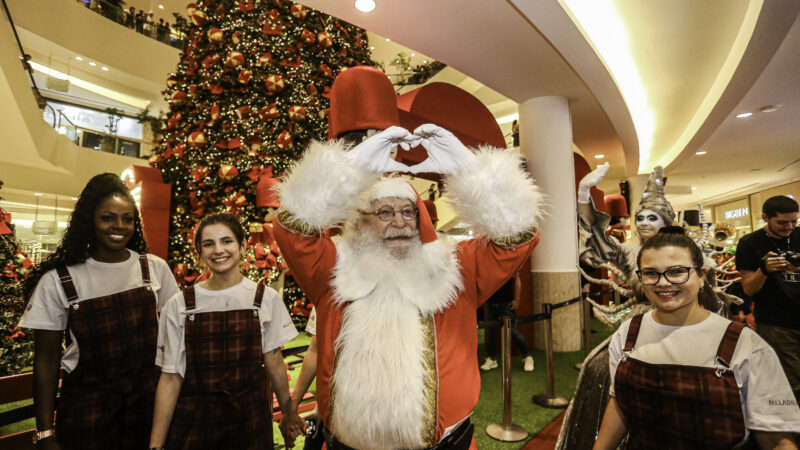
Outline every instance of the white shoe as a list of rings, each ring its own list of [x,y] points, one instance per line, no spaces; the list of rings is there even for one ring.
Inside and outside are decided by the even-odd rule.
[[[523,359],[523,367],[524,371],[529,372],[530,372],[534,371],[534,362],[533,357],[529,355]]]
[[[481,370],[488,371],[494,369],[498,367],[498,364],[496,360],[490,357],[487,357],[484,363],[480,366]]]

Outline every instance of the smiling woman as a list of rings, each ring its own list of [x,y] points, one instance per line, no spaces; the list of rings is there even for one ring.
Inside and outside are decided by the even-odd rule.
[[[670,226],[663,228],[646,242],[639,253],[637,274],[646,295],[656,309],[626,321],[612,337],[609,346],[609,365],[611,376],[610,397],[594,449],[614,449],[628,432],[630,448],[663,448],[668,443],[669,448],[735,448],[752,434],[761,448],[795,448],[792,432],[800,428],[800,412],[774,351],[757,335],[742,324],[711,313],[700,305],[698,295],[706,280],[702,251],[679,227]]]
[[[41,448],[85,449],[94,448],[144,448],[147,443],[158,372],[154,363],[156,354],[157,312],[178,289],[167,264],[161,259],[147,253],[140,218],[131,194],[117,175],[108,173],[93,177],[80,195],[63,238],[56,251],[35,268],[25,287],[25,295],[31,298],[19,326],[35,329],[34,378],[34,400],[37,430],[34,438]],[[64,372],[57,409],[59,363]],[[67,347],[62,356],[62,342],[66,334]],[[54,411],[59,412],[54,425]]]

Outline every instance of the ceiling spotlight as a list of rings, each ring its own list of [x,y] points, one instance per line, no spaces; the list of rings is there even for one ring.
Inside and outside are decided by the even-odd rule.
[[[370,50],[375,50],[375,48],[376,47],[372,46],[371,45]]]
[[[72,197],[70,198],[74,201],[76,201],[79,199],[76,197]]]
[[[390,38],[386,38],[386,42],[390,42]]]
[[[429,61],[425,60],[424,59],[423,64],[427,64],[428,62]]]
[[[411,53],[410,57],[411,56],[412,57],[416,56],[415,53]]]
[[[164,6],[161,4],[158,5],[159,9],[164,9]]]
[[[109,69],[107,67],[103,66],[101,69],[104,71],[108,71]]]
[[[43,194],[41,193],[34,193],[35,196],[43,196]]]
[[[376,5],[374,0],[355,0],[355,8],[362,12],[368,12],[372,11],[375,7]]]
[[[744,118],[752,116],[753,113],[749,112],[745,112],[747,113],[741,113],[736,115],[736,118]]]
[[[83,61],[83,58],[79,56],[76,56],[75,59],[79,61]]]
[[[697,190],[697,187],[693,186],[691,188],[692,192],[693,191]]]
[[[598,159],[602,159],[606,156],[603,154],[598,154],[593,156],[595,157],[594,158]]]
[[[96,66],[96,63],[94,62],[89,62],[89,65],[94,66]]]
[[[697,154],[695,155],[704,155],[708,153],[705,151],[699,151],[695,153]]]
[[[762,112],[766,113],[773,112],[780,108],[782,106],[779,104],[773,104],[775,105],[771,105],[765,106],[759,109]]]

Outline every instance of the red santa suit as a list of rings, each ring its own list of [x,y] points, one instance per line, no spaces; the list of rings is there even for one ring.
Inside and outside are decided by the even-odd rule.
[[[280,186],[282,208],[274,225],[275,236],[291,271],[316,308],[318,337],[317,398],[323,422],[337,440],[353,448],[425,448],[436,444],[469,418],[478,400],[481,384],[478,370],[476,309],[497,289],[508,280],[529,255],[540,238],[536,229],[541,194],[521,167],[519,157],[505,150],[485,149],[476,152],[474,164],[447,179],[451,198],[462,220],[469,222],[479,238],[459,242],[436,234],[421,200],[407,181],[380,179],[348,159],[342,143],[314,143]],[[355,226],[358,210],[367,211],[371,200],[387,197],[408,198],[418,204],[421,247],[405,261],[359,250]],[[332,238],[323,230],[344,223],[344,233]]]

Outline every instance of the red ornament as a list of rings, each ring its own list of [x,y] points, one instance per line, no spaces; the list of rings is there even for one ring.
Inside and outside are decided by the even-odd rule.
[[[214,122],[219,119],[220,115],[220,106],[217,104],[215,104],[211,106],[210,110],[211,122]]]
[[[215,55],[210,55],[206,57],[201,61],[201,65],[206,69],[215,64],[219,62],[220,58],[218,55],[214,54]]]
[[[291,121],[296,122],[305,120],[306,116],[306,111],[304,107],[295,105],[296,106],[291,106],[288,110],[288,114]]]
[[[189,18],[192,23],[196,26],[200,26],[201,25],[205,22],[207,18],[205,13],[202,10],[198,9],[191,14],[189,14]]]
[[[170,101],[173,105],[178,106],[179,106],[185,103],[187,99],[187,95],[186,92],[180,91],[174,91],[170,96]]]
[[[237,108],[236,107],[235,113],[236,111],[237,118],[241,120],[246,119],[250,116],[251,112],[251,110],[249,106],[241,106]]]
[[[199,7],[196,3],[190,3],[186,6],[187,14],[187,15],[191,15],[194,14]]]
[[[330,67],[323,63],[319,67],[320,72],[326,77],[331,78],[333,77],[333,71]]]
[[[296,18],[300,20],[304,20],[306,17],[308,10],[305,6],[298,4],[293,4],[290,9],[291,14]]]
[[[263,53],[258,59],[257,63],[256,61],[256,66],[260,67],[265,66],[272,64],[273,59],[271,53]]]
[[[245,59],[243,54],[237,51],[230,51],[226,57],[226,65],[229,67],[237,67],[245,63]]]
[[[209,170],[208,166],[204,165],[198,165],[195,170],[192,171],[191,174],[193,178],[196,182],[200,182],[201,181],[208,175],[209,171]],[[191,193],[194,194],[194,192]]]
[[[176,124],[180,122],[182,119],[182,113],[178,112],[174,114],[167,120],[167,128],[170,129],[174,128]]]
[[[237,81],[241,84],[248,84],[252,77],[252,71],[251,71],[247,69],[243,69],[239,74],[237,78]]]
[[[262,33],[269,35],[281,35],[282,25],[267,21],[264,25],[262,29]]]
[[[267,16],[268,20],[275,23],[279,22],[280,17],[280,13],[277,9],[273,9],[269,11],[268,10]]]
[[[310,84],[306,85],[305,90],[311,95],[315,95],[319,92],[318,91],[316,87],[313,83],[308,83]]]
[[[189,93],[188,95],[192,97],[196,96],[198,90],[198,86],[195,84],[191,84],[189,87]]]
[[[238,44],[241,42],[242,36],[242,32],[240,31],[236,31],[232,36],[232,38],[231,39],[234,44]]]
[[[266,106],[259,109],[258,114],[261,121],[265,121],[277,118],[280,115],[278,111],[277,107],[275,103],[271,103]]]
[[[290,147],[293,143],[293,139],[290,134],[287,130],[283,130],[276,139],[275,142],[276,146],[281,149],[286,149]]]
[[[231,165],[221,165],[218,171],[218,174],[222,181],[227,182],[231,181],[235,177],[240,173],[237,168]]]
[[[191,133],[188,140],[190,146],[197,148],[201,148],[205,146],[207,142],[204,134],[200,131],[196,131]]]
[[[220,95],[224,90],[224,89],[221,84],[217,83],[215,83],[208,85],[207,88],[211,94],[216,95]]]
[[[265,83],[266,88],[269,93],[276,93],[281,91],[284,89],[285,83],[282,76],[278,75],[271,75],[266,78]]]
[[[333,41],[330,35],[326,32],[322,32],[318,33],[317,38],[318,42],[321,47],[326,48],[331,47],[333,43]]]
[[[301,41],[308,45],[309,45],[313,44],[316,38],[315,34],[307,29],[304,28],[302,32],[300,37]]]
[[[223,31],[219,28],[212,28],[208,30],[207,35],[209,41],[214,44],[219,44],[217,43],[223,42],[222,41],[224,37]]]
[[[240,12],[245,13],[245,12],[254,10],[255,6],[252,0],[248,0],[247,2],[238,2],[237,6],[239,7]]]
[[[174,76],[169,76],[167,79],[166,83],[168,87],[171,87],[175,85],[178,81],[176,77]]]

